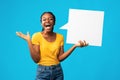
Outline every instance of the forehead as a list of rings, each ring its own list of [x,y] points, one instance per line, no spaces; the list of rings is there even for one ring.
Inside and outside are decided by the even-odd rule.
[[[53,14],[52,16],[50,13],[46,13],[42,15],[42,18],[53,18]]]

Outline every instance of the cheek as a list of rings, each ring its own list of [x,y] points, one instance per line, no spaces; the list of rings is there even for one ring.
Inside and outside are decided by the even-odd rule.
[[[50,23],[54,25],[56,23],[54,21],[50,21],[52,22]]]
[[[41,22],[41,25],[44,26],[45,24],[45,22]]]

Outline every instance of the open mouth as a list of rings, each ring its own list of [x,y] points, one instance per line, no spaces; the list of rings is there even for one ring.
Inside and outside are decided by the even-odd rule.
[[[45,25],[46,29],[51,29],[51,25],[49,24],[47,24]]]
[[[48,24],[50,25],[46,25],[46,27],[50,27],[52,25]]]

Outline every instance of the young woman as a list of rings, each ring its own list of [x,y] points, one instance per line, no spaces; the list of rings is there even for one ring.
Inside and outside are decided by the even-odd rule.
[[[64,39],[62,35],[54,32],[53,31],[56,19],[55,18],[54,14],[51,12],[45,12],[41,15],[40,19],[42,27],[43,27],[42,32],[37,32],[33,34],[32,39],[30,39],[30,35],[28,31],[26,35],[21,32],[16,32],[17,35],[22,38],[26,40],[29,46],[31,56],[34,62],[36,62],[38,64],[36,80],[63,80],[63,73],[60,63],[62,61],[68,57],[76,47],[84,47],[88,45],[85,41],[80,41],[76,44],[71,47],[68,51],[64,52],[63,45],[64,47]]]

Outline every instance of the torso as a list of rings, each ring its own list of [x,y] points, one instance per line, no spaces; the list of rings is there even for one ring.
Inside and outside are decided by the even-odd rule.
[[[51,35],[47,35],[42,32],[41,33],[45,40],[47,40],[49,42],[54,42],[56,39],[56,33],[52,33]]]
[[[41,32],[37,32],[39,33],[35,33],[33,36],[32,40],[34,44],[40,45],[40,55],[41,57],[39,62],[37,63],[39,64],[49,66],[50,65],[54,65],[59,64],[58,55],[59,55],[61,46],[63,46],[64,42],[64,40],[62,39],[64,39],[62,35],[57,33],[53,33],[50,37],[50,35],[45,35],[45,33]]]

